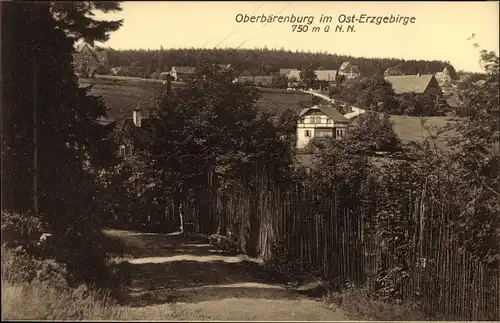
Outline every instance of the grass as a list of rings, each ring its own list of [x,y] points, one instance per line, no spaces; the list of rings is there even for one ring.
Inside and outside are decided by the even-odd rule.
[[[154,101],[165,89],[165,85],[151,82],[137,83],[129,81],[117,81],[102,79],[84,79],[80,81],[81,86],[85,86],[92,85],[91,94],[102,97],[108,109],[108,119],[112,121],[119,120],[127,117],[131,119],[133,109],[139,106],[149,107],[154,106]],[[298,113],[301,109],[301,102],[311,102],[311,95],[300,92],[293,92],[282,90],[264,89],[260,89],[262,96],[257,102],[257,106],[264,111],[271,112],[280,112],[288,109],[292,109]]]
[[[299,91],[293,92],[283,92],[283,90],[278,92],[270,91],[266,91],[269,89],[261,90],[261,98],[257,102],[257,106],[264,111],[269,112],[280,112],[285,110],[290,109],[298,113],[302,109],[301,102],[311,102],[311,95]]]
[[[97,230],[91,233],[91,238],[96,244],[106,248],[109,257],[108,268],[112,280],[117,283],[105,290],[92,287],[81,284],[75,286],[68,283],[69,273],[66,266],[52,259],[38,259],[21,248],[12,248],[2,244],[2,319],[9,320],[99,320],[106,319],[115,320],[132,318],[135,312],[128,307],[120,305],[118,300],[126,301],[128,296],[125,288],[128,281],[128,270],[127,263],[123,262],[125,256],[123,246],[119,241]],[[88,266],[94,266],[90,262]]]
[[[96,292],[90,290],[83,285],[73,290],[62,290],[54,288],[48,283],[19,283],[15,284],[7,281],[2,281],[2,320],[99,320],[110,319],[114,320],[123,319],[128,316],[125,313],[125,309],[117,305],[106,295],[100,295]]]
[[[453,117],[443,116],[429,117],[425,117],[425,127],[422,126],[420,117],[416,117],[399,115],[394,115],[390,117],[394,124],[394,129],[399,138],[405,143],[412,142],[419,142],[429,136],[429,132],[425,128],[429,128],[430,133],[435,134],[437,130],[445,127],[449,121],[453,121]],[[453,135],[453,132],[448,132],[437,138],[436,143],[437,147],[443,150],[448,150],[446,142],[446,137]]]
[[[127,117],[131,118],[133,109],[142,106],[150,106],[154,104],[154,100],[164,91],[164,88],[123,84],[93,84],[90,94],[102,97],[106,105],[108,112],[108,119],[113,121],[122,119]],[[83,85],[90,85],[87,83],[80,83]]]
[[[413,321],[430,320],[430,318],[421,311],[416,306],[411,304],[397,305],[392,304],[382,301],[370,297],[365,289],[352,289],[341,292],[333,292],[328,295],[324,299],[329,308],[333,309],[340,308],[345,315],[351,320],[382,321]]]

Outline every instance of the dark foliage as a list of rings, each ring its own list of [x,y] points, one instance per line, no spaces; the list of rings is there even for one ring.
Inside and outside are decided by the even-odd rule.
[[[201,59],[216,64],[230,64],[233,69],[245,75],[270,75],[276,72],[281,68],[291,68],[302,69],[311,64],[327,69],[338,69],[343,62],[348,61],[359,66],[361,75],[365,76],[382,75],[386,68],[398,65],[405,74],[430,74],[442,71],[447,63],[439,61],[411,60],[406,60],[386,58],[358,58],[334,54],[318,53],[309,53],[296,51],[276,50],[241,49],[236,51],[232,49],[202,49],[190,48],[184,49],[136,50],[110,50],[109,55],[109,63],[113,66],[129,66],[135,64],[153,70],[166,71],[166,66],[198,66]],[[157,63],[161,54],[161,64]],[[222,62],[221,58],[226,58]]]

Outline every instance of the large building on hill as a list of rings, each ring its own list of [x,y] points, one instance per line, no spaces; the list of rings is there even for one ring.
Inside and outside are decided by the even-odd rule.
[[[456,73],[454,73],[446,66],[445,66],[442,72],[437,72],[435,75],[436,78],[438,82],[442,85],[447,85],[451,83],[452,81],[456,81],[458,79],[456,75]]]
[[[327,137],[340,138],[344,136],[347,130],[350,121],[346,118],[333,106],[316,105],[309,108],[304,108],[299,114],[297,125],[297,136],[296,148],[303,149],[314,138],[322,138]]]
[[[345,76],[345,78],[349,80],[358,79],[361,77],[359,66],[355,65],[352,64],[352,63],[348,61],[343,63],[340,67],[338,71],[339,74]]]
[[[433,74],[423,75],[418,74],[416,75],[385,76],[385,80],[390,83],[393,89],[396,94],[414,93],[418,94],[429,93],[439,95],[443,94],[442,90],[438,82]]]

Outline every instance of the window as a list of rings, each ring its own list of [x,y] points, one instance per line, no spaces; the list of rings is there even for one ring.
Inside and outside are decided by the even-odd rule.
[[[343,137],[344,133],[345,133],[345,129],[337,129],[336,132],[336,137],[339,138]]]
[[[310,137],[310,130],[305,130],[305,137]]]
[[[314,116],[313,119],[314,121],[312,122],[316,124],[321,123],[321,116]]]
[[[124,157],[125,155],[125,145],[120,145],[119,148],[119,155],[120,157]]]
[[[132,154],[132,146],[133,145],[129,144],[125,147],[125,155],[128,156]]]
[[[299,121],[301,123],[305,123],[305,118],[300,118]]]
[[[315,135],[315,137],[331,137],[333,134],[332,130],[320,129],[322,130],[316,130]]]

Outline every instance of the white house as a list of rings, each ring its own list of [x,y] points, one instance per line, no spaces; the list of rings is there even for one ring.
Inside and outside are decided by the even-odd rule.
[[[297,125],[297,142],[296,147],[300,149],[305,147],[309,143],[312,138],[330,137],[341,138],[345,133],[349,124],[349,120],[342,115],[337,109],[332,106],[317,105],[312,107],[303,109],[300,113]]]

